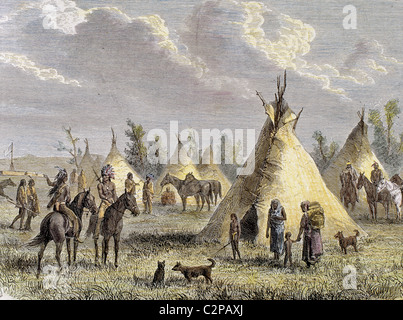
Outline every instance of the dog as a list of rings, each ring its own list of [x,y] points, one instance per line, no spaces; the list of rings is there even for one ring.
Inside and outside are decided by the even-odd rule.
[[[165,275],[165,260],[161,262],[159,261],[158,260],[158,265],[156,270],[154,274],[154,277],[152,283],[155,286],[160,285],[164,285]]]
[[[211,265],[193,266],[185,266],[178,262],[177,263],[172,269],[174,271],[180,271],[185,277],[188,281],[189,283],[191,282],[191,278],[196,278],[200,276],[204,276],[207,284],[210,281],[211,284],[213,281],[211,277],[212,268],[214,268],[215,264],[216,264],[214,260],[210,258],[206,260],[209,260],[211,263]]]
[[[357,246],[357,237],[359,236],[359,232],[358,230],[354,230],[354,231],[356,234],[355,236],[351,236],[346,238],[344,237],[342,231],[336,232],[338,233],[334,235],[335,238],[339,240],[339,244],[341,248],[342,252],[345,252],[343,253],[347,254],[347,247],[352,245],[356,253],[357,251],[358,253]]]

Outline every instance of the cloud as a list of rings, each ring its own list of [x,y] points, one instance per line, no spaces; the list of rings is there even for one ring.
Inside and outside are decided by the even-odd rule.
[[[41,66],[39,66],[34,62],[24,55],[6,52],[0,52],[0,62],[11,65],[16,68],[17,68],[30,75],[32,75],[41,80],[47,81],[50,80],[56,81],[65,84],[69,85],[80,86],[80,84],[77,80],[71,79],[67,79],[63,76],[59,74],[57,70],[53,68],[48,68]]]

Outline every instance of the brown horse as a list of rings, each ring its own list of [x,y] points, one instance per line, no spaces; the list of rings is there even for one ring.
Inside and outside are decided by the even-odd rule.
[[[109,241],[112,236],[114,238],[115,260],[115,267],[118,268],[118,256],[120,239],[120,235],[123,228],[123,215],[126,209],[136,216],[140,214],[140,211],[137,205],[136,199],[134,195],[125,191],[118,199],[118,200],[106,209],[104,217],[101,223],[101,230],[100,232],[103,237],[102,248],[102,260],[104,264],[106,264],[109,247]],[[98,256],[97,247],[96,245],[96,261]]]
[[[15,187],[16,185],[10,178],[7,179],[0,182],[0,196],[4,197],[10,200],[13,200],[10,197],[5,194],[4,189],[8,186],[10,186]]]
[[[213,197],[211,184],[207,181],[199,180],[195,179],[193,175],[192,176],[193,178],[187,180],[182,180],[178,178],[167,173],[159,185],[163,188],[167,184],[171,184],[177,189],[178,193],[181,198],[183,206],[183,211],[186,211],[186,207],[187,197],[191,196],[195,196],[197,204],[197,210],[202,210],[204,206],[204,202],[206,201],[208,205],[208,211],[210,211],[210,200],[212,201]],[[202,207],[199,206],[199,201],[200,197],[202,201]]]
[[[358,198],[357,191],[353,178],[352,174],[348,171],[343,171],[340,175],[340,179],[342,186],[340,193],[341,202],[344,202],[344,205],[347,209],[350,203],[352,207],[352,210],[354,210],[356,202],[358,202]]]
[[[39,277],[41,270],[41,262],[45,250],[48,243],[53,240],[56,245],[56,259],[60,269],[62,266],[60,257],[64,241],[66,240],[66,244],[68,253],[68,264],[71,265],[71,257],[70,238],[73,237],[73,229],[68,219],[65,215],[58,212],[51,212],[44,217],[40,226],[40,233],[28,243],[25,245],[30,246],[41,246],[38,255],[38,262],[37,277]],[[80,234],[82,227],[81,221],[84,208],[89,209],[92,213],[96,213],[97,208],[94,197],[89,190],[77,194],[73,201],[68,206],[76,215],[79,219],[80,223],[79,230]],[[74,247],[74,262],[76,261],[76,257],[78,242],[75,240]]]
[[[378,202],[382,204],[385,210],[386,216],[389,220],[389,207],[392,199],[390,194],[386,189],[378,194],[377,193],[377,187],[369,181],[369,179],[363,174],[365,173],[360,173],[357,185],[357,189],[362,189],[363,185],[367,196],[367,200],[372,218],[373,220],[377,221],[377,204]]]

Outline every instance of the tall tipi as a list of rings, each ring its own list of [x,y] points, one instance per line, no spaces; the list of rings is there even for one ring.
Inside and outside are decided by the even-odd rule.
[[[143,185],[143,180],[141,176],[137,173],[125,158],[121,154],[117,147],[116,140],[117,138],[112,128],[112,142],[111,149],[102,166],[109,164],[114,168],[115,176],[114,182],[116,186],[117,195],[119,196],[125,192],[125,181],[129,172],[133,173],[133,178],[135,182],[140,184],[136,186],[136,197],[140,199]]]
[[[229,238],[230,215],[235,212],[240,220],[249,212],[254,203],[257,210],[255,223],[254,234],[249,236],[256,243],[269,246],[270,241],[266,237],[267,221],[271,200],[278,199],[286,210],[287,218],[284,230],[292,232],[293,237],[297,237],[302,213],[300,207],[302,200],[319,201],[325,211],[326,221],[322,233],[324,238],[332,238],[337,231],[342,230],[348,235],[355,229],[359,230],[362,235],[367,234],[351,218],[338,200],[326,186],[313,160],[305,150],[296,136],[294,130],[299,116],[294,114],[283,97],[286,86],[286,78],[284,74],[284,86],[280,87],[280,78],[277,79],[278,92],[274,102],[268,104],[261,98],[268,117],[261,131],[253,153],[248,159],[244,167],[246,175],[238,175],[230,190],[214,212],[208,223],[196,237],[196,241],[218,241],[222,243],[227,243]]]
[[[376,156],[372,151],[368,137],[368,127],[364,120],[365,112],[363,109],[362,112],[358,112],[360,120],[349,135],[344,145],[338,154],[329,166],[324,171],[322,175],[327,186],[335,195],[339,196],[341,187],[340,176],[341,172],[345,169],[347,163],[351,163],[352,167],[359,173],[363,172],[368,179],[373,168],[372,166],[374,162],[377,162],[384,175],[387,179],[387,173]],[[358,192],[359,202],[356,206],[355,210],[357,213],[363,210],[368,210],[365,191],[363,189]]]

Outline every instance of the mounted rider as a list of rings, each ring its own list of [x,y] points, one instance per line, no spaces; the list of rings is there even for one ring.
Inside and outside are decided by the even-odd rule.
[[[375,186],[375,190],[381,180],[384,179],[383,173],[381,169],[379,168],[379,164],[375,161],[371,166],[375,168],[371,171],[370,179],[374,186]],[[376,192],[375,198],[377,201],[378,195]]]
[[[73,236],[76,242],[84,242],[79,239],[79,235],[81,222],[71,209],[68,208],[67,205],[71,201],[70,190],[68,183],[68,174],[66,169],[59,168],[59,171],[54,180],[52,182],[46,174],[45,176],[48,185],[52,187],[48,194],[51,199],[46,207],[49,209],[53,207],[54,211],[58,212],[66,216],[71,223],[73,227]]]
[[[106,209],[118,200],[115,183],[111,180],[115,178],[114,168],[110,164],[106,164],[101,170],[101,177],[102,181],[97,186],[99,196],[101,200],[101,203],[98,210],[96,224],[93,239],[96,240],[99,238],[101,222],[103,220]]]
[[[356,170],[352,165],[351,162],[347,162],[346,165],[346,167],[340,175],[340,179],[342,184],[342,187],[341,194],[344,190],[343,191],[344,187],[345,189],[343,176],[347,174],[350,174],[351,176],[354,192],[355,200],[356,198],[358,203],[358,194],[357,190],[358,178],[359,178],[358,174]]]

